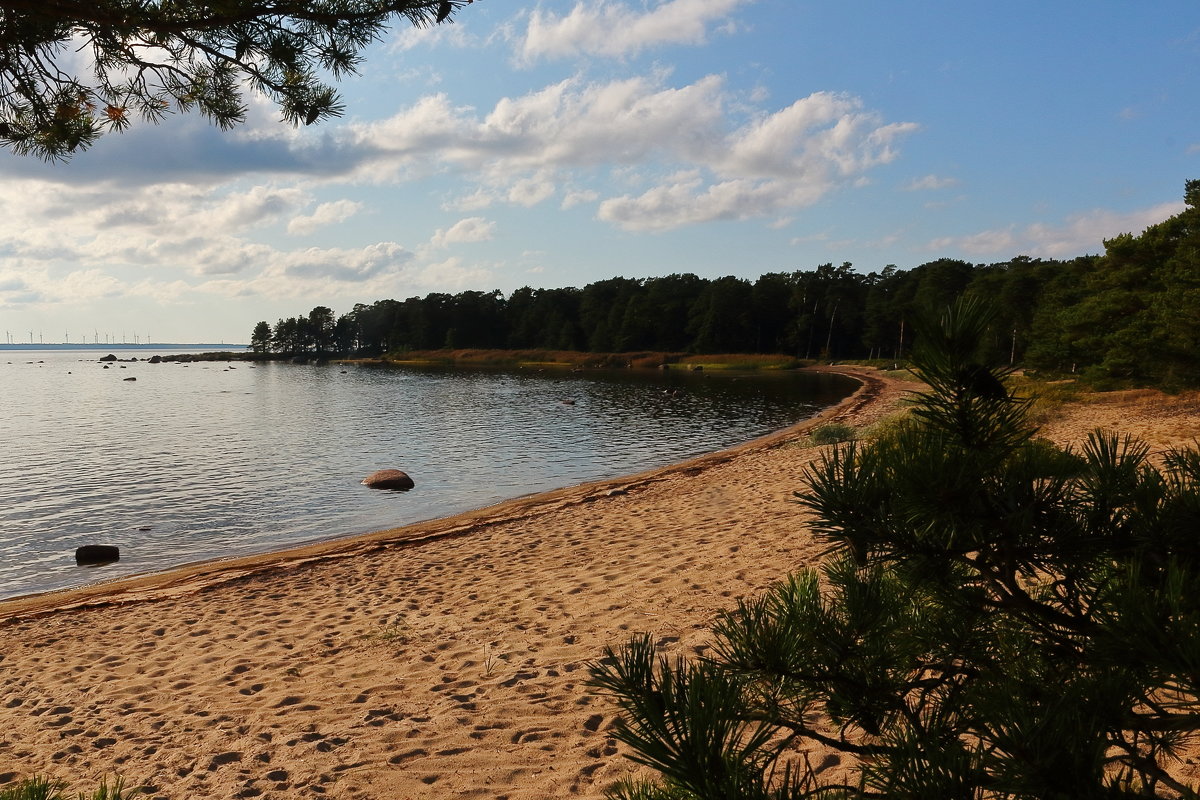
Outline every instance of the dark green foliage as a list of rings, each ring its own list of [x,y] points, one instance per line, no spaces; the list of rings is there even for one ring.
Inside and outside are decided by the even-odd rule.
[[[250,341],[250,348],[252,352],[259,353],[267,353],[271,351],[272,331],[270,324],[265,321],[259,321],[253,330]]]
[[[1200,386],[1200,208],[1195,203],[1200,182],[1187,182],[1188,208],[1137,236],[1122,234],[1106,242],[1106,254],[1059,261],[1022,257],[983,266],[942,258],[902,272],[893,266],[863,275],[848,263],[819,265],[816,269],[767,273],[753,282],[730,276],[710,280],[686,273],[646,279],[610,278],[580,288],[518,289],[506,298],[500,291],[470,291],[356,305],[350,314],[316,325],[310,316],[281,321],[272,334],[271,348],[279,352],[304,352],[316,349],[376,355],[391,351],[447,348],[581,350],[600,352],[783,353],[808,360],[885,359],[900,364],[912,353],[916,321],[925,310],[945,306],[960,296],[984,297],[995,312],[979,336],[977,360],[1087,376],[1095,385]]]
[[[226,0],[216,3],[187,0],[6,0],[0,7],[0,145],[47,159],[63,159],[91,145],[105,130],[126,128],[133,115],[156,121],[173,109],[198,111],[224,129],[244,121],[246,108],[241,96],[246,86],[271,98],[280,108],[285,122],[309,124],[342,113],[342,104],[323,78],[325,72],[337,79],[358,69],[361,51],[398,19],[414,25],[433,24],[472,0]],[[90,75],[64,72],[71,51],[85,50],[95,61]]]
[[[716,625],[713,656],[695,661],[666,661],[641,636],[593,667],[594,685],[617,698],[626,716],[616,735],[632,749],[631,757],[660,771],[659,781],[613,788],[613,797],[688,800],[728,798],[1113,798],[1198,796],[1180,779],[1177,753],[1200,729],[1200,496],[1200,450],[1172,451],[1161,468],[1150,463],[1146,445],[1114,434],[1095,433],[1078,452],[1039,441],[1025,417],[1026,404],[1004,386],[1005,370],[982,360],[990,317],[977,303],[962,300],[923,331],[913,364],[929,386],[908,422],[872,442],[843,444],[811,467],[800,501],[814,512],[813,529],[830,544],[825,566],[800,572],[760,597],[742,602]],[[854,779],[844,786],[811,769],[799,748],[816,743],[859,759]]]

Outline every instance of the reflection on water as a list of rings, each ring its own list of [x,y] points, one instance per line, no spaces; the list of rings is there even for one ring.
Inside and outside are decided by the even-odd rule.
[[[837,376],[775,374],[740,378],[712,373],[565,373],[377,369],[322,365],[223,363],[118,363],[105,370],[94,352],[0,352],[0,598],[43,591],[208,559],[253,553],[450,515],[512,497],[647,469],[732,445],[807,417],[844,396],[854,385]],[[407,493],[368,491],[358,481],[377,468],[401,468],[415,478],[417,488]],[[91,570],[74,566],[73,549],[88,542],[120,546],[121,562]],[[122,358],[147,358],[149,352],[116,353]]]

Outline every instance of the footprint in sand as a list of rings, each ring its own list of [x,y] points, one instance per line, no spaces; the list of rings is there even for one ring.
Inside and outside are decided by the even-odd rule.
[[[421,748],[417,748],[396,755],[388,759],[388,763],[395,765],[401,764],[411,760],[429,755],[428,751]]]

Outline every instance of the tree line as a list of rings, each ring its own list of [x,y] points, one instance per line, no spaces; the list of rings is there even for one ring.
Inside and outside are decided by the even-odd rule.
[[[1123,234],[1105,242],[1105,253],[1064,260],[1021,257],[988,265],[943,258],[905,270],[890,265],[879,271],[858,273],[850,263],[760,275],[755,281],[731,276],[709,279],[686,273],[647,278],[614,277],[577,288],[521,288],[511,293],[471,291],[360,304],[341,316],[321,305],[304,316],[257,323],[250,346],[261,353],[374,356],[413,350],[462,349],[537,349],[603,352],[784,353],[803,359],[905,359],[913,346],[912,321],[927,309],[943,308],[965,294],[986,298],[996,313],[985,344],[996,362],[1083,375],[1096,382],[1195,384],[1200,377],[1200,181],[1185,182],[1185,211],[1136,235]]]

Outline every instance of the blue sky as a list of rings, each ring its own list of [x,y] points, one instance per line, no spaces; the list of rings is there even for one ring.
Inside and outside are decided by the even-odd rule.
[[[1200,176],[1200,6],[1189,2],[876,2],[812,3],[799,0],[477,0],[447,26],[395,30],[367,52],[362,74],[338,84],[348,110],[343,118],[300,130],[279,122],[275,108],[252,98],[249,122],[229,134],[190,114],[111,135],[64,165],[0,154],[0,325],[17,341],[103,339],[245,342],[253,325],[326,305],[343,314],[356,303],[441,292],[583,285],[612,276],[643,277],[681,272],[746,277],[848,261],[864,272],[951,257],[982,264],[1021,255],[1062,258],[1102,251],[1104,238],[1140,230],[1182,210],[1183,182]]]

